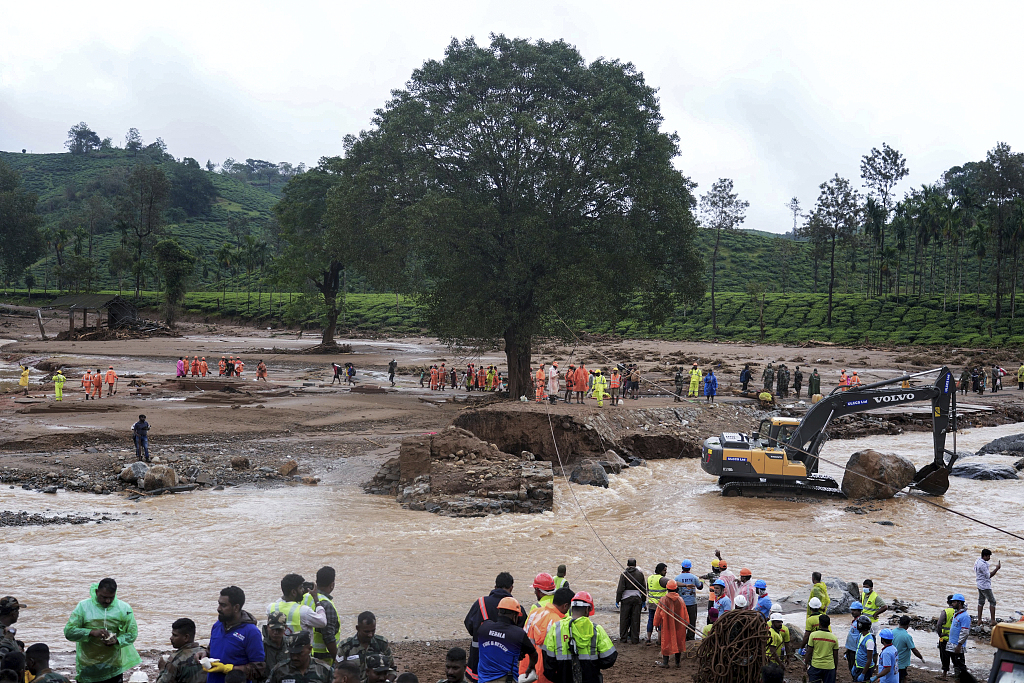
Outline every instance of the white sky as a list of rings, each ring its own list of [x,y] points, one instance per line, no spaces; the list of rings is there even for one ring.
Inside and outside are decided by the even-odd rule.
[[[521,2],[394,2],[223,2],[130,3],[102,0],[86,3],[0,1],[0,150],[60,152],[69,127],[80,120],[122,145],[128,127],[137,127],[147,143],[160,136],[172,154],[219,162],[228,157],[315,163],[320,156],[340,154],[342,136],[366,128],[373,111],[428,58],[441,58],[450,39],[473,36],[485,45],[491,32],[535,39],[563,39],[577,46],[587,61],[602,57],[632,61],[659,90],[666,129],[680,133],[682,153],[676,164],[705,191],[719,177],[733,177],[737,193],[751,203],[745,227],[784,232],[793,222],[784,204],[794,195],[808,208],[817,197],[819,184],[837,172],[859,184],[859,158],[884,141],[905,153],[911,173],[900,189],[935,181],[947,167],[980,158],[998,141],[1021,146],[1021,32],[1024,2],[605,2],[600,0]]]

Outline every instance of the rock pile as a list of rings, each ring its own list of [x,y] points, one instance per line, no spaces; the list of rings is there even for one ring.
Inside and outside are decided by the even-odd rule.
[[[849,613],[851,604],[859,599],[858,588],[856,583],[833,577],[829,577],[822,579],[827,587],[830,601],[827,613],[832,614],[840,614]],[[812,587],[809,583],[783,599],[780,602],[806,609],[807,603]]]

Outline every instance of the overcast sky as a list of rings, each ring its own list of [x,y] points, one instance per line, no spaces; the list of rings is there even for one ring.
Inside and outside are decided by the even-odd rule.
[[[80,120],[121,145],[128,127],[138,127],[146,143],[162,136],[171,154],[221,162],[227,157],[314,164],[320,156],[341,154],[342,136],[366,128],[373,111],[426,59],[440,58],[451,39],[473,36],[484,45],[492,32],[534,39],[563,39],[577,46],[587,62],[602,57],[633,62],[659,91],[666,127],[681,137],[679,167],[705,190],[719,177],[734,178],[736,191],[751,203],[745,227],[784,233],[793,224],[785,203],[794,195],[808,208],[817,197],[819,184],[837,172],[859,184],[859,157],[886,142],[905,153],[911,173],[899,189],[932,182],[948,167],[981,157],[999,141],[1022,146],[1021,28],[1024,2],[617,2],[585,1],[501,2],[293,2],[37,3],[2,0],[0,24],[0,150],[60,152],[69,127]]]

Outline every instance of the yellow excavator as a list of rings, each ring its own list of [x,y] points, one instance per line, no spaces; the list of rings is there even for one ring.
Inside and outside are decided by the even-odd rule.
[[[819,452],[827,437],[826,430],[832,419],[845,415],[921,401],[932,401],[934,460],[916,473],[912,486],[921,492],[932,495],[943,495],[949,487],[949,473],[957,457],[955,451],[956,417],[956,383],[949,368],[943,368],[903,376],[843,391],[836,390],[811,407],[801,420],[776,416],[761,421],[758,430],[750,434],[726,433],[706,439],[703,443],[701,466],[705,472],[718,477],[723,495],[772,496],[804,495],[845,497],[838,483],[832,478],[818,474]],[[892,386],[938,372],[934,385],[907,388]],[[954,451],[946,451],[945,446],[947,432],[954,435]]]

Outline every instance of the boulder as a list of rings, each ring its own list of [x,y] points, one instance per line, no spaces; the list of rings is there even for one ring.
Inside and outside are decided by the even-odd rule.
[[[608,489],[609,483],[608,475],[604,468],[598,461],[591,459],[585,459],[577,463],[570,475],[570,482],[585,485],[598,486]]]
[[[230,461],[231,468],[235,470],[249,470],[251,467],[251,463],[247,456],[237,455],[239,456],[233,456]]]
[[[858,588],[857,584],[834,577],[828,577],[823,579],[827,587],[830,600],[828,614],[841,614],[848,613],[851,604],[859,599]],[[812,586],[808,584],[782,599],[781,602],[806,609]]]
[[[1019,479],[1018,473],[1014,466],[1001,464],[995,464],[972,461],[964,463],[956,463],[949,475],[976,480],[1005,480],[1010,479],[1014,480]]]
[[[164,465],[155,465],[146,472],[143,481],[143,489],[149,491],[176,486],[179,480],[176,472],[172,467]]]
[[[893,454],[884,454],[870,449],[854,453],[848,461],[841,486],[842,491],[851,499],[885,499],[890,498],[912,482],[917,470],[907,458]]]
[[[978,455],[1005,453],[1012,455],[1024,455],[1024,434],[1017,434],[998,438],[981,447],[978,451]]]
[[[137,461],[125,467],[118,476],[123,482],[135,484],[143,479],[149,469],[149,465],[142,461]]]
[[[604,469],[607,474],[620,474],[622,469],[629,466],[624,459],[619,456],[614,450],[608,450],[598,462]]]
[[[298,470],[299,466],[296,460],[289,460],[281,465],[278,470],[279,474],[282,476],[291,476]]]
[[[1021,458],[1014,463],[1014,468],[1018,471],[1024,470],[1024,458]]]

